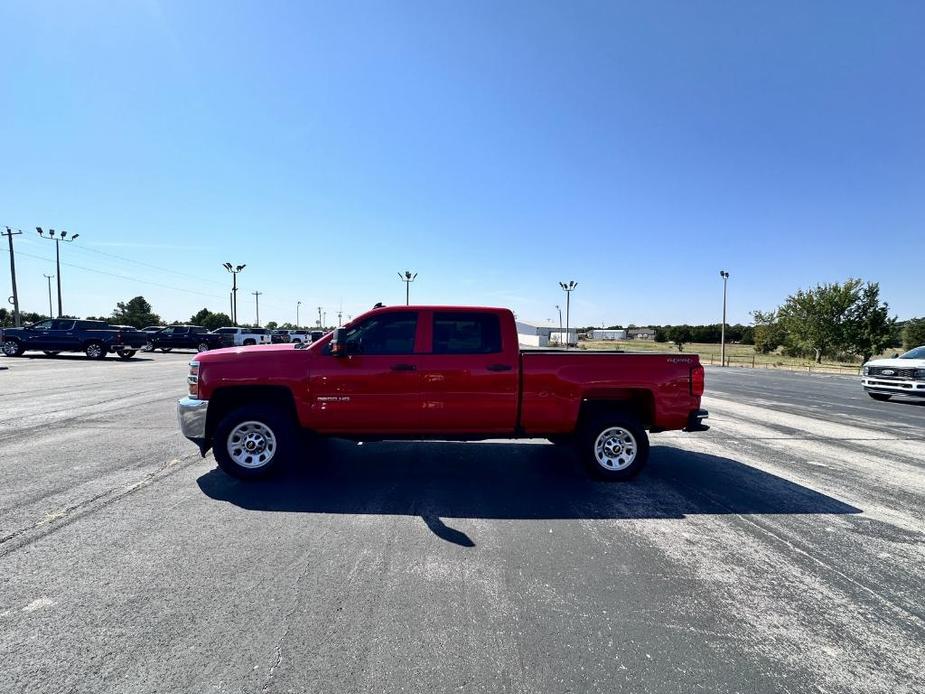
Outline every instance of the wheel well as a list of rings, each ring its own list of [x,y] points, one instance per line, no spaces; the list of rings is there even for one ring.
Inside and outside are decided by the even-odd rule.
[[[643,426],[647,428],[653,426],[655,415],[654,399],[650,391],[638,389],[630,389],[614,396],[587,398],[582,401],[579,417],[579,423],[587,421],[591,418],[607,412],[622,412],[631,414],[638,418]]]
[[[216,389],[209,400],[206,428],[206,437],[211,438],[217,425],[227,413],[243,405],[259,403],[269,403],[278,405],[295,421],[297,420],[294,400],[291,390],[283,386],[236,386]]]

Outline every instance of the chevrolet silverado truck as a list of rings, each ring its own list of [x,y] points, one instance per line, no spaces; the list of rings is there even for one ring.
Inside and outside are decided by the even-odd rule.
[[[244,480],[267,475],[289,459],[298,458],[304,433],[365,441],[405,439],[473,440],[492,438],[546,438],[557,444],[574,444],[591,473],[607,480],[625,480],[639,473],[649,457],[648,433],[670,430],[704,431],[707,412],[700,407],[705,375],[697,355],[536,350],[521,350],[513,314],[508,309],[467,307],[380,307],[364,314],[312,344],[274,345],[258,349],[222,349],[198,355],[189,365],[188,395],[177,403],[180,431],[205,453],[211,448],[222,471]]]
[[[170,326],[148,335],[145,351],[151,351],[158,349],[165,353],[175,349],[196,349],[199,353],[224,346],[222,337],[210,332],[205,327],[192,325],[180,325],[178,326]]]
[[[862,366],[862,386],[871,398],[882,401],[888,400],[895,395],[904,395],[916,397],[925,397],[925,346],[919,346],[895,358],[871,360]]]
[[[126,329],[110,325],[102,321],[71,319],[49,319],[21,328],[6,328],[0,331],[0,345],[4,354],[9,357],[18,357],[29,351],[41,351],[48,355],[53,356],[63,352],[82,352],[92,359],[103,359],[110,351],[123,359],[130,359],[145,344],[147,337],[133,328]]]

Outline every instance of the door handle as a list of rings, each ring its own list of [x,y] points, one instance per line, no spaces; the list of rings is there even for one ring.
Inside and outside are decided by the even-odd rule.
[[[391,371],[404,372],[416,371],[416,366],[412,364],[402,363],[392,365]]]
[[[492,371],[498,372],[505,371],[509,371],[513,368],[511,365],[503,364],[493,364],[486,366],[487,370]]]

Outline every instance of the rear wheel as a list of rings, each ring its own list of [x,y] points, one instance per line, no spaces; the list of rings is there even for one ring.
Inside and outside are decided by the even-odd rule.
[[[21,357],[25,350],[22,344],[17,340],[10,339],[2,343],[2,350],[5,355],[9,357]]]
[[[142,351],[146,352],[150,352],[154,351],[155,348],[152,342],[148,342],[142,347]]]
[[[875,400],[880,401],[888,401],[891,397],[891,395],[882,393],[868,392],[868,395]]]
[[[105,358],[107,351],[106,347],[102,343],[95,341],[86,345],[85,349],[85,353],[88,358],[97,360]]]
[[[579,448],[582,459],[591,474],[600,479],[612,481],[628,480],[636,476],[647,463],[649,454],[649,441],[644,427],[635,416],[626,412],[615,411],[597,415],[590,419],[582,429],[579,439]]]
[[[223,417],[216,428],[213,443],[213,453],[220,468],[229,475],[242,479],[254,479],[267,476],[282,465],[295,454],[299,446],[298,430],[291,416],[278,406],[257,404],[240,407]]]
[[[131,359],[136,354],[136,350],[124,349],[117,352],[118,358],[125,360]]]
[[[210,348],[209,344],[205,342],[202,342],[197,346],[198,352],[205,352],[209,350]]]

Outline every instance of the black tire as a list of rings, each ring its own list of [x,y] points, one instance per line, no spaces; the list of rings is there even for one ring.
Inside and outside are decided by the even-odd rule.
[[[6,357],[21,357],[26,350],[19,340],[11,339],[3,342],[2,350]]]
[[[648,461],[649,455],[649,442],[645,428],[635,416],[628,412],[615,410],[595,415],[582,425],[578,440],[579,451],[582,461],[593,476],[599,479],[610,481],[622,481],[636,477]]]
[[[131,350],[125,349],[117,352],[117,354],[120,359],[127,360],[133,358],[137,350]]]
[[[890,400],[891,396],[890,394],[879,393],[871,392],[866,393],[873,399],[879,401],[886,401]]]
[[[60,351],[54,350],[43,350],[43,354],[50,356],[56,356],[60,354]]]
[[[209,343],[204,342],[200,342],[197,348],[199,353],[209,351],[210,347]]]
[[[220,421],[215,429],[213,441],[213,454],[220,468],[228,474],[238,479],[247,480],[262,478],[270,475],[294,457],[300,447],[300,438],[297,426],[291,415],[282,408],[271,404],[255,404],[242,406],[226,414]],[[256,423],[259,427],[248,433],[256,435],[258,448],[255,453],[249,456],[243,442],[247,437],[241,438],[242,431],[237,428],[247,423]],[[261,440],[265,446],[267,440],[260,427],[270,432],[275,440],[275,449],[267,462],[261,462],[259,456],[268,450],[259,448]],[[254,467],[248,467],[237,461],[253,458]],[[233,436],[239,437],[236,442],[231,440]],[[233,444],[240,442],[241,446],[237,447]]]
[[[160,350],[164,353],[168,353],[173,349],[170,347],[161,347]]]
[[[98,360],[104,359],[107,354],[107,349],[105,345],[98,341],[94,341],[87,344],[84,350],[87,357],[91,359]]]
[[[243,346],[253,346],[256,344],[255,340],[251,339],[247,339],[243,341]]]

